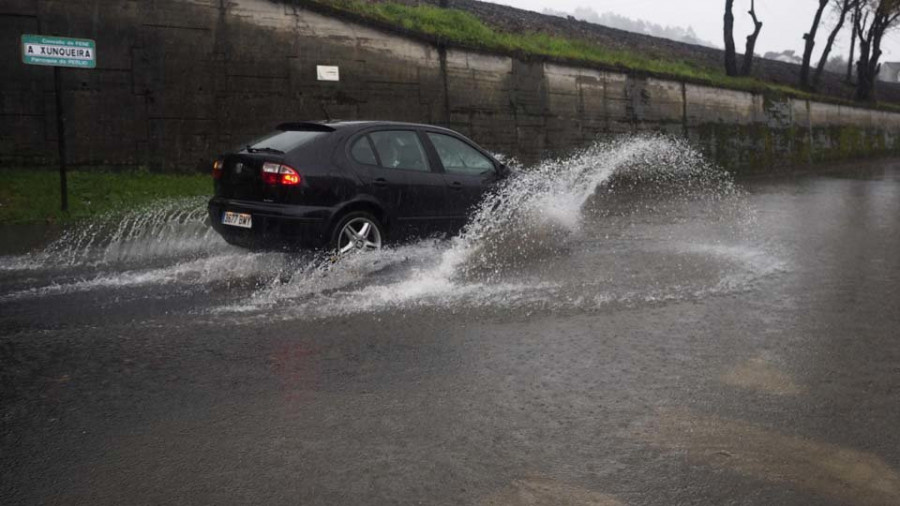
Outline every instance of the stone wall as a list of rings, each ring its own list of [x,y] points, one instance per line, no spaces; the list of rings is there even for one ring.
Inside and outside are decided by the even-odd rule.
[[[608,135],[638,131],[661,131],[688,137],[723,167],[744,172],[803,163],[900,152],[900,114],[727,90],[542,61],[529,61],[436,44],[399,33],[374,28],[301,8],[294,2],[270,0],[4,0],[0,5],[0,47],[4,80],[0,81],[0,165],[53,165],[56,160],[56,135],[52,69],[22,65],[18,40],[23,32],[94,38],[99,49],[97,70],[64,70],[64,100],[68,118],[69,161],[77,165],[140,166],[163,170],[191,170],[205,166],[212,157],[260,134],[283,121],[306,119],[388,119],[442,124],[461,131],[492,150],[518,156],[527,161],[565,152]],[[317,81],[316,65],[339,65],[340,82]]]

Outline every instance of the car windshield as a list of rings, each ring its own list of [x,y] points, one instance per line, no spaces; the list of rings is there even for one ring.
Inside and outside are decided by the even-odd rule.
[[[286,131],[275,131],[240,148],[250,151],[275,151],[286,153],[309,143],[320,136],[327,135],[329,132],[313,131],[290,130]]]

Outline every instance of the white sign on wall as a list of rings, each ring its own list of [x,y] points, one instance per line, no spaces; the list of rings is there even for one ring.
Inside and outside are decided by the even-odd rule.
[[[40,35],[25,34],[21,36],[22,46],[22,60],[25,64],[92,69],[96,67],[96,44],[94,40]]]
[[[339,81],[340,79],[338,66],[333,66],[317,65],[317,77],[319,81]]]

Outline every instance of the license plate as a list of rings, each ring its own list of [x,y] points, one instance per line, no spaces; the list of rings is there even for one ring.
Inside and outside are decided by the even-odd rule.
[[[252,228],[252,218],[250,214],[245,213],[225,212],[222,219],[222,224],[244,228]]]

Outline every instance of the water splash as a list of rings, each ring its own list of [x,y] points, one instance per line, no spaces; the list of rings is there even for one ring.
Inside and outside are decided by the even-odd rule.
[[[642,188],[682,204],[700,197],[715,202],[732,201],[739,193],[729,175],[710,165],[685,142],[664,136],[646,135],[592,145],[568,158],[547,161],[531,168],[515,170],[514,175],[483,200],[460,236],[444,242],[424,242],[383,251],[376,257],[353,257],[326,267],[320,266],[296,273],[287,283],[266,287],[254,293],[251,303],[231,308],[244,310],[272,306],[287,298],[297,313],[308,317],[426,306],[540,305],[549,300],[602,304],[614,299],[630,300],[636,297],[623,291],[614,296],[597,289],[607,285],[602,277],[574,282],[563,272],[553,271],[553,265],[571,262],[585,246],[584,211],[589,204],[602,208],[606,196],[629,189]],[[400,275],[377,279],[372,276],[385,263],[396,263],[402,259],[407,264]],[[678,293],[700,293],[697,287],[678,285]],[[748,253],[744,251],[734,258],[733,265],[748,266],[742,259]],[[721,285],[721,289],[733,289],[734,283]],[[654,293],[652,299],[663,299],[667,296]]]
[[[109,213],[87,222],[79,223],[64,231],[61,236],[41,250],[28,255],[3,258],[0,262],[0,270],[48,269],[106,265],[120,263],[134,263],[165,258],[182,258],[186,255],[193,256],[220,249],[225,242],[206,225],[206,198],[195,198],[162,200],[122,213]]]
[[[0,273],[4,287],[0,302],[103,290],[146,290],[152,286],[178,287],[178,291],[213,290],[217,297],[194,301],[215,305],[199,310],[266,318],[325,318],[364,312],[397,312],[425,308],[440,310],[591,310],[609,305],[682,300],[745,289],[759,279],[783,269],[784,264],[746,237],[744,224],[753,220],[730,176],[705,162],[702,156],[683,141],[659,135],[644,135],[595,144],[564,159],[551,160],[528,168],[517,167],[513,175],[484,198],[460,236],[449,240],[424,240],[334,262],[326,255],[247,252],[227,245],[206,223],[205,198],[164,201],[117,216],[111,215],[68,231],[44,250],[24,257],[0,257]]]
[[[603,189],[612,194],[617,186],[629,188],[640,187],[644,192],[653,189],[669,196],[695,194],[709,195],[719,199],[735,195],[736,189],[728,174],[706,163],[702,156],[683,140],[659,135],[645,135],[596,144],[568,158],[547,161],[530,170],[520,172],[506,185],[483,201],[463,233],[455,242],[454,249],[445,256],[445,265],[441,272],[483,277],[520,264],[553,255],[564,249],[571,238],[582,231],[583,208]]]
[[[102,272],[91,277],[81,277],[61,283],[55,282],[42,286],[31,287],[5,294],[0,294],[0,301],[8,301],[57,295],[65,295],[102,289],[112,290],[116,289],[141,287],[151,285],[155,286],[176,284],[202,286],[225,280],[233,280],[257,276],[269,277],[268,274],[283,266],[282,255],[239,252],[221,255],[180,262],[164,267],[111,272]]]

